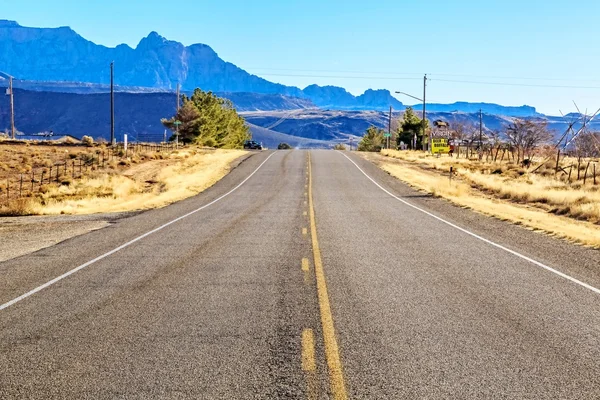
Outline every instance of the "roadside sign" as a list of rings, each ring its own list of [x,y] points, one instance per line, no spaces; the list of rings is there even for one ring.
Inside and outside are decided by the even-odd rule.
[[[448,139],[444,138],[432,138],[432,154],[448,154],[450,151],[450,147],[448,141]]]
[[[389,133],[384,133],[384,137],[391,137],[391,134]]]

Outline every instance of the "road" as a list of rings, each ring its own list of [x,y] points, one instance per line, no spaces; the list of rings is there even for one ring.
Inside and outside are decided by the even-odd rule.
[[[106,228],[73,238],[47,249],[0,263],[0,398],[309,398],[363,399],[388,398],[600,398],[600,253],[465,210],[410,189],[355,154],[331,151],[280,151],[256,153],[205,193],[176,204],[117,221]]]

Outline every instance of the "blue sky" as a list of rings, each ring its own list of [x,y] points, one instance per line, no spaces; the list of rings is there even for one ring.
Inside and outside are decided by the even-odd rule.
[[[43,27],[70,26],[87,39],[108,46],[126,43],[133,47],[151,31],[186,44],[208,43],[222,58],[269,80],[302,87],[312,83],[343,86],[356,95],[371,87],[408,92],[421,97],[423,73],[429,73],[428,99],[433,102],[476,101],[492,102],[508,105],[531,105],[548,114],[574,111],[574,100],[583,110],[600,108],[600,55],[598,41],[600,37],[600,2],[589,0],[568,3],[551,0],[461,1],[377,1],[329,0],[279,1],[127,0],[0,0],[0,18],[17,20],[22,25]],[[399,96],[400,100],[408,104],[414,100]]]

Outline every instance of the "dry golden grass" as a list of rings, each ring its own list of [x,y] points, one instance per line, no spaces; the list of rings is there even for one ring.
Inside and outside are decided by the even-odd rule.
[[[214,184],[229,172],[230,166],[234,161],[246,153],[240,150],[211,150],[187,149],[171,155],[170,159],[149,161],[126,170],[120,174],[104,174],[79,180],[70,185],[51,185],[41,198],[41,202],[33,207],[35,214],[82,214],[139,210],[161,207],[197,194]]]
[[[22,144],[0,144],[0,181],[4,181],[7,176],[23,173],[29,173],[34,169],[40,169],[47,168],[53,165],[77,158],[96,156],[97,151],[102,151],[100,147],[91,147],[67,145],[35,144],[25,142]]]
[[[385,171],[419,189],[447,199],[457,204],[500,219],[507,220],[591,246],[600,247],[600,192],[594,186],[571,185],[551,178],[529,174],[509,174],[503,175],[491,173],[501,166],[490,165],[486,167],[474,166],[472,161],[428,156],[421,152],[386,151],[382,155],[364,154],[365,157],[375,162]],[[450,184],[448,172],[451,165],[459,171]]]

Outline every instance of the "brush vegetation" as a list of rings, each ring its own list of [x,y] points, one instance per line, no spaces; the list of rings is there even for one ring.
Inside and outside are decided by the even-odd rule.
[[[595,186],[590,178],[585,185],[581,181],[571,182],[564,178],[554,176],[554,165],[550,162],[538,169],[536,173],[531,173],[519,164],[513,163],[486,162],[466,159],[457,159],[449,157],[434,157],[424,152],[383,150],[381,156],[371,155],[368,158],[374,161],[383,169],[394,176],[420,189],[448,199],[460,205],[491,215],[559,235],[586,244],[600,247],[600,184]],[[453,170],[453,180],[450,182],[450,166]],[[568,163],[573,160],[566,159],[562,161]]]
[[[61,175],[58,180],[41,184],[37,181],[34,192],[25,191],[25,197],[18,199],[13,199],[7,204],[1,197],[6,189],[0,183],[0,215],[80,214],[140,210],[161,207],[197,194],[211,186],[228,173],[232,163],[247,152],[240,150],[218,150],[195,147],[187,147],[178,151],[166,152],[151,151],[134,154],[129,158],[116,159],[106,163],[106,168],[90,168],[76,178],[66,175]],[[10,152],[8,148],[1,147],[2,155],[6,156],[4,166],[9,170],[28,171],[40,165],[51,165],[73,155],[80,157],[96,157],[95,149],[83,147],[65,149],[60,146],[17,146],[16,151]]]

